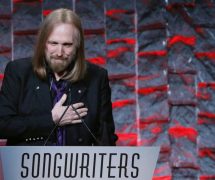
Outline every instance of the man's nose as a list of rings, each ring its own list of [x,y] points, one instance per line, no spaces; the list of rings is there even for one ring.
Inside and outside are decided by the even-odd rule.
[[[62,45],[58,45],[57,50],[57,52],[56,52],[58,56],[62,56],[63,54],[63,46]]]

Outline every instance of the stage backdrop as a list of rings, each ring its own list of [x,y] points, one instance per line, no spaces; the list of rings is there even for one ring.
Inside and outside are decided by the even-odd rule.
[[[97,64],[108,69],[112,93],[113,110],[117,133],[119,137],[118,145],[125,146],[161,146],[160,158],[153,179],[160,180],[194,180],[198,179],[203,180],[215,179],[215,65],[215,1],[209,0],[79,0],[0,0],[0,80],[2,81],[6,64],[12,60],[32,55],[37,31],[42,19],[54,9],[61,7],[71,8],[81,16],[85,33],[86,53],[87,61]]]

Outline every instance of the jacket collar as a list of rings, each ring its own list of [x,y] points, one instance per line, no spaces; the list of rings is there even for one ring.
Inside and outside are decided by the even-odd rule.
[[[71,83],[70,82],[67,96],[67,100],[65,104],[65,105],[68,104],[80,102],[83,98],[85,93],[86,93],[87,89],[87,82],[84,78],[83,80],[73,83]],[[50,89],[50,83],[48,79],[44,81],[39,79],[35,74],[35,82],[34,84],[37,95],[37,96],[40,100],[40,102],[45,102],[45,104],[49,107],[47,108],[52,108],[53,105],[52,100]]]

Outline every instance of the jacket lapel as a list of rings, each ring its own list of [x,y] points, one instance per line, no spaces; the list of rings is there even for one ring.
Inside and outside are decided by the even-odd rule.
[[[71,84],[70,95],[70,101],[73,105],[73,103],[77,103],[81,101],[83,98],[85,94],[87,89],[86,85],[84,81],[78,81],[80,82],[73,83]]]
[[[40,107],[40,109],[43,108],[47,110],[48,110],[52,109],[53,105],[53,103],[51,97],[50,89],[48,81],[43,81],[39,79],[35,76],[34,86],[36,93],[37,100],[38,104]]]

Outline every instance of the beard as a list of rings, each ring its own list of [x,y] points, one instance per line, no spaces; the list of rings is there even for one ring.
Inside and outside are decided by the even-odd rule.
[[[65,72],[71,63],[71,62],[75,61],[75,56],[76,58],[75,54],[72,54],[71,56],[67,58],[61,57],[52,56],[48,57],[46,55],[46,61],[51,70],[56,73],[60,73]]]

